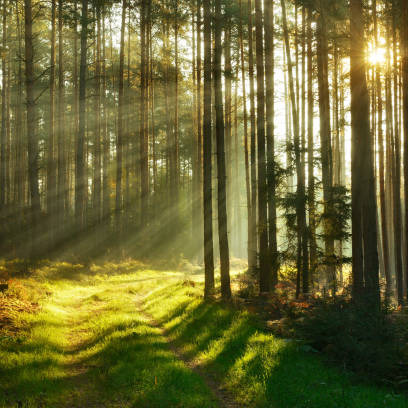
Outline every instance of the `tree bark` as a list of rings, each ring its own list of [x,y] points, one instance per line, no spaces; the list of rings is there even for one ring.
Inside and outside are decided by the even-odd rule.
[[[123,156],[124,122],[123,118],[124,102],[124,57],[126,16],[127,1],[123,0],[122,4],[121,27],[119,62],[118,95],[118,121],[117,146],[116,169],[116,200],[115,198],[116,226],[117,230],[120,236],[122,229],[122,220],[123,198],[122,184],[123,178]],[[142,67],[142,82],[144,79],[144,70],[146,69]],[[144,45],[142,45],[142,54],[144,51]],[[142,22],[144,17],[142,15]]]
[[[239,31],[240,53],[241,74],[242,92],[243,113],[244,131],[244,149],[245,171],[246,196],[247,208],[247,254],[249,269],[251,269],[250,263],[251,257],[254,251],[253,246],[255,245],[252,241],[253,235],[251,230],[252,226],[252,214],[251,191],[250,172],[249,165],[248,132],[248,123],[247,100],[246,84],[245,63],[243,31],[243,20],[244,18],[242,6],[242,0],[239,3],[240,10]]]
[[[7,166],[6,147],[7,143],[6,126],[7,116],[6,112],[7,108],[6,92],[7,84],[7,65],[6,52],[3,52],[1,60],[2,62],[2,84],[1,97],[2,101],[1,108],[1,123],[0,146],[0,208],[2,211],[6,203],[6,192],[7,194],[6,185]],[[2,15],[2,23],[3,27],[2,40],[2,44],[3,50],[6,50],[7,44],[7,0],[3,0]]]
[[[55,149],[55,71],[56,57],[55,53],[56,45],[56,0],[52,0],[51,5],[51,27],[50,50],[50,67],[49,90],[50,97],[49,114],[48,144],[47,167],[47,202],[48,224],[48,232],[49,246],[50,248],[55,244],[56,210],[56,195],[57,191],[56,186],[56,172]]]
[[[87,57],[87,41],[88,19],[88,0],[82,0],[81,31],[81,46],[80,63],[79,86],[79,116],[78,131],[76,147],[76,166],[75,189],[75,213],[77,226],[77,230],[80,231],[85,227],[86,197],[87,184],[85,168],[85,129],[86,125],[85,121],[86,107]]]
[[[271,278],[270,273],[270,266],[268,260],[268,235],[267,212],[267,187],[266,180],[265,123],[265,88],[264,83],[265,79],[264,66],[263,26],[263,17],[261,0],[255,0],[256,36],[256,66],[257,88],[257,135],[258,183],[258,225],[259,243],[260,287],[261,293],[270,291]]]
[[[267,177],[268,195],[267,199],[268,203],[268,242],[269,240],[268,253],[271,270],[271,284],[273,289],[278,282],[278,272],[279,266],[278,262],[277,231],[276,191],[275,170],[275,128],[274,124],[275,116],[275,111],[274,62],[274,7],[273,0],[267,0],[264,6],[265,14],[264,18],[265,34],[265,83],[266,91],[265,95],[266,109],[266,129],[267,151]]]
[[[255,106],[255,92],[254,69],[253,37],[253,13],[252,0],[248,0],[249,13],[248,28],[248,59],[249,67],[248,67],[250,91],[250,163],[251,185],[251,226],[250,231],[252,235],[251,243],[253,244],[252,247],[251,255],[248,261],[250,270],[253,271],[257,268],[257,253],[258,249],[257,226],[257,179],[256,164],[257,166],[256,157],[256,129]]]
[[[317,28],[317,53],[319,100],[320,124],[321,155],[322,165],[322,176],[324,207],[325,218],[324,225],[325,258],[327,275],[326,280],[334,295],[336,291],[336,281],[334,251],[334,240],[331,234],[332,201],[332,191],[333,169],[330,118],[330,100],[329,89],[328,66],[328,49],[326,13],[326,0],[319,0],[319,12]]]
[[[58,178],[57,183],[58,187],[57,198],[57,214],[59,234],[60,237],[64,230],[65,215],[66,209],[64,203],[64,198],[67,191],[67,167],[65,145],[66,147],[64,125],[65,101],[64,65],[63,54],[64,47],[63,38],[63,0],[59,0],[58,7],[58,113],[57,117],[58,151]]]
[[[350,65],[351,97],[352,141],[352,219],[353,281],[353,294],[356,299],[363,293],[375,303],[379,303],[378,259],[377,246],[376,205],[373,158],[372,141],[370,131],[370,115],[369,108],[370,104],[365,72],[363,7],[362,0],[351,0],[350,7],[351,33]]]
[[[226,179],[225,151],[224,128],[224,114],[222,92],[221,63],[222,49],[221,39],[222,27],[221,0],[215,0],[214,43],[213,75],[214,79],[214,92],[216,120],[217,167],[218,179],[217,192],[218,190],[218,220],[221,278],[221,293],[223,299],[228,300],[231,296],[229,268],[229,254],[228,233],[227,210]]]
[[[39,189],[38,167],[38,153],[39,149],[38,142],[38,138],[36,130],[36,120],[35,103],[34,86],[35,82],[34,71],[33,35],[32,28],[33,21],[32,10],[32,4],[31,0],[24,0],[25,20],[25,64],[26,86],[27,125],[28,153],[28,174],[30,197],[31,207],[30,205],[31,219],[31,259],[35,258],[40,255],[37,251],[39,247],[38,242],[39,238],[39,218],[41,209]]]
[[[405,214],[405,253],[408,257],[408,182],[408,24],[405,23],[408,21],[408,1],[402,1],[401,36],[402,64],[403,97],[403,101],[402,105],[403,115],[404,139],[404,192]],[[408,299],[408,267],[405,271],[406,274],[405,279],[407,287],[407,301]]]
[[[203,0],[204,10],[204,91],[203,124],[203,198],[204,220],[204,253],[205,275],[205,297],[209,297],[213,295],[214,291],[214,266],[213,243],[212,206],[212,115],[211,111],[212,99],[212,72],[211,67],[212,63],[211,50],[211,0]]]

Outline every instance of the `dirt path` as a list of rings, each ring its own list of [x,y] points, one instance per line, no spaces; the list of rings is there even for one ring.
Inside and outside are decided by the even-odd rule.
[[[145,318],[149,325],[159,330],[161,335],[165,338],[169,348],[175,356],[185,364],[188,368],[201,377],[206,386],[210,389],[220,408],[240,408],[234,398],[222,385],[197,362],[187,358],[187,356],[174,344],[165,328],[149,313],[143,308],[143,297],[139,297],[136,301],[136,305],[139,313]]]
[[[27,355],[36,363],[28,366],[26,360],[13,364],[11,379],[5,399],[0,385],[0,408],[7,408],[20,404],[41,408],[137,408],[167,408],[178,407],[201,408],[238,408],[234,400],[206,370],[194,361],[190,361],[171,341],[168,334],[153,317],[144,311],[143,299],[164,285],[162,277],[154,274],[151,278],[142,279],[137,275],[130,279],[126,276],[87,282],[56,282],[50,288],[50,295],[43,304],[40,312],[32,317],[33,328],[27,346]],[[167,276],[165,285],[184,276]],[[17,345],[15,355],[20,355],[21,345]]]

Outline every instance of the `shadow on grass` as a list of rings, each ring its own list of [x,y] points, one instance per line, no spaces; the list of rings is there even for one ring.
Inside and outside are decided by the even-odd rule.
[[[147,299],[147,310],[160,316],[160,320],[168,329],[169,336],[188,358],[194,361],[198,361],[206,373],[236,396],[240,406],[286,408],[343,408],[390,407],[407,408],[408,402],[403,395],[395,395],[390,389],[378,387],[344,370],[327,365],[319,355],[305,351],[301,343],[294,341],[277,338],[260,330],[257,320],[248,314],[214,302],[205,302],[200,300],[200,288],[193,289],[177,284]],[[194,290],[197,294],[195,300],[190,299]],[[166,310],[165,316],[161,316],[161,309]]]
[[[188,408],[199,407],[210,408],[218,406],[201,378],[190,370],[172,354],[159,330],[146,324],[140,320],[132,320],[124,322],[114,322],[114,311],[107,311],[105,317],[112,317],[112,322],[88,339],[69,350],[50,341],[29,341],[25,344],[8,344],[7,350],[10,360],[0,372],[0,406],[7,407],[17,406],[19,400],[23,407],[87,407],[92,406],[111,407],[184,407]]]

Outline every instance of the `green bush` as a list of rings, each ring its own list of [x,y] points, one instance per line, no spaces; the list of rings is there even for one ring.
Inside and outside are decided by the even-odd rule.
[[[296,324],[301,336],[314,348],[327,354],[337,362],[341,362],[344,367],[377,379],[383,380],[397,374],[396,368],[400,360],[399,344],[396,327],[393,323],[390,315],[386,309],[379,310],[368,307],[360,303],[354,303],[345,296],[341,296],[332,299],[318,300],[314,306],[305,312],[304,317],[298,320]]]

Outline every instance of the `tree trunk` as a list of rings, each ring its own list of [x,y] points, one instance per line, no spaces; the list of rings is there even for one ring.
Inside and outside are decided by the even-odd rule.
[[[395,1],[392,1],[392,27],[393,39],[393,67],[394,71],[393,76],[394,104],[394,117],[393,148],[393,195],[394,217],[394,244],[395,266],[397,289],[397,296],[399,305],[403,303],[403,295],[404,291],[403,284],[402,255],[402,231],[401,224],[402,220],[401,201],[401,156],[398,107],[398,72],[397,49],[397,35],[396,16],[397,10],[395,6]]]
[[[375,303],[379,303],[378,261],[377,244],[375,184],[374,179],[372,140],[370,133],[370,116],[369,107],[370,103],[366,80],[364,52],[364,25],[362,0],[351,0],[350,7],[351,33],[350,69],[351,95],[352,143],[352,223],[353,235],[352,239],[353,259],[353,295],[357,299],[360,294],[364,293]]]
[[[328,47],[326,17],[325,11],[326,7],[325,0],[319,0],[319,12],[317,28],[317,53],[319,93],[320,131],[321,146],[322,176],[324,207],[325,218],[324,223],[325,261],[327,264],[327,269],[326,282],[332,290],[333,294],[336,292],[336,281],[334,251],[334,240],[331,234],[332,200],[332,190],[333,170],[330,119],[330,101],[328,71]]]
[[[86,99],[87,65],[87,41],[88,19],[88,0],[82,0],[81,31],[81,46],[80,63],[79,86],[79,117],[78,132],[76,150],[76,169],[75,192],[75,210],[77,229],[79,232],[85,227],[86,197],[87,184],[85,168],[85,121]]]
[[[281,0],[283,26],[286,57],[288,65],[289,87],[289,91],[292,109],[292,114],[293,128],[296,162],[296,166],[298,185],[297,195],[299,201],[303,199],[304,193],[299,188],[302,182],[301,166],[299,124],[299,119],[298,110],[296,102],[296,98],[290,50],[289,36],[287,22],[286,7],[285,0]],[[297,235],[298,239],[298,257],[297,266],[298,268],[297,291],[296,295],[299,296],[300,284],[300,268],[302,268],[301,260],[302,242],[302,228],[305,228],[305,220],[302,225],[302,220],[300,208],[298,204],[296,210],[298,225]],[[304,187],[304,180],[303,185]]]
[[[48,142],[47,169],[47,202],[48,224],[48,229],[49,249],[55,244],[56,211],[56,195],[57,191],[56,186],[56,176],[55,147],[55,70],[56,58],[55,54],[56,42],[56,0],[52,0],[51,5],[51,17],[50,60],[50,74],[49,91],[50,95],[49,116]]]
[[[248,58],[249,65],[248,69],[249,73],[250,97],[250,141],[251,139],[250,148],[250,163],[251,185],[251,227],[250,229],[252,237],[251,242],[253,244],[250,258],[248,259],[249,269],[253,272],[257,267],[257,253],[258,249],[257,228],[257,185],[256,162],[256,129],[255,106],[255,95],[254,72],[253,36],[253,13],[252,0],[248,0],[249,11],[248,9],[249,16],[248,29],[248,41],[249,45],[248,50],[249,55]]]
[[[141,196],[141,227],[144,228],[147,226],[148,216],[148,201],[149,185],[148,162],[148,143],[147,110],[148,97],[147,92],[147,65],[146,48],[147,42],[146,38],[147,20],[147,7],[146,0],[142,0],[140,12],[141,14],[140,33],[141,39],[141,88],[140,111],[141,118],[140,125],[140,172],[141,182],[140,186]]]
[[[222,27],[221,0],[215,0],[215,16],[213,74],[214,81],[216,124],[217,163],[218,183],[218,220],[220,259],[221,269],[221,292],[223,299],[229,299],[231,295],[229,267],[229,255],[228,234],[227,211],[226,180],[225,150],[224,131],[224,117],[222,95],[221,63],[222,49],[221,41]]]
[[[103,142],[103,152],[102,171],[103,179],[102,184],[103,194],[102,215],[104,223],[108,224],[110,212],[110,185],[109,174],[110,152],[110,139],[108,131],[108,110],[106,94],[107,73],[106,68],[106,47],[105,43],[106,39],[105,30],[105,19],[103,15],[102,42],[103,47],[102,52],[102,94],[103,116],[102,138]]]
[[[268,203],[268,232],[269,248],[268,253],[271,269],[271,284],[273,289],[278,282],[278,272],[279,266],[278,262],[277,231],[276,191],[275,170],[275,129],[274,125],[275,109],[274,66],[274,13],[272,0],[267,0],[264,7],[265,13],[264,20],[265,30],[265,72],[266,100],[266,128],[267,150],[267,177],[268,195],[267,199]]]
[[[408,2],[403,0],[402,5],[401,34],[402,66],[403,84],[403,116],[404,138],[404,192],[405,214],[405,253],[408,257],[408,24],[405,23],[408,21]],[[405,281],[408,289],[408,268],[406,268],[406,274]],[[408,298],[408,290],[407,291],[407,300]]]
[[[260,281],[260,289],[261,293],[270,291],[271,278],[270,273],[270,266],[268,260],[268,235],[267,212],[267,195],[266,172],[265,133],[265,90],[264,83],[265,79],[264,68],[263,26],[263,20],[261,0],[255,0],[256,32],[256,48],[257,92],[257,134],[258,138],[257,142],[258,174],[258,223],[259,245]]]
[[[224,65],[225,106],[225,125],[226,167],[227,208],[228,220],[228,230],[231,235],[232,205],[233,196],[232,193],[232,114],[232,83],[231,79],[232,75],[231,54],[231,37],[232,31],[231,24],[231,20],[227,13],[229,12],[227,9],[225,18],[224,41],[224,60],[225,66]]]
[[[308,195],[310,243],[310,278],[313,283],[317,262],[316,226],[315,193],[314,166],[314,136],[313,131],[314,109],[313,82],[313,33],[312,29],[313,13],[309,7],[308,11],[307,24],[307,78],[308,122],[307,130],[308,138]]]
[[[97,224],[99,224],[101,217],[101,196],[102,192],[101,167],[101,5],[96,5],[96,29],[97,27],[96,42],[95,81],[95,111],[94,148],[94,160],[93,164],[94,168],[93,195],[93,221]]]
[[[7,106],[6,94],[7,80],[7,69],[6,52],[2,52],[2,85],[1,98],[2,102],[1,109],[1,123],[0,146],[0,209],[3,210],[6,203],[6,180],[7,166],[6,147],[7,143],[6,126],[7,116],[6,112]],[[2,17],[3,32],[2,39],[2,46],[5,51],[7,45],[7,0],[3,0]],[[31,7],[31,1],[30,3],[30,9]]]
[[[115,221],[117,230],[120,236],[122,229],[122,219],[123,197],[122,185],[123,177],[123,150],[124,128],[123,112],[124,106],[124,57],[126,16],[127,1],[123,0],[122,5],[121,28],[120,45],[119,62],[118,95],[118,121],[117,146],[116,169],[116,196],[115,205],[116,219]],[[142,67],[142,80],[143,82],[145,68]],[[144,45],[142,45],[142,53],[144,53]],[[144,18],[142,15],[142,22]]]
[[[240,51],[241,74],[242,94],[243,110],[244,132],[244,149],[245,171],[246,194],[247,210],[247,254],[249,267],[251,257],[254,251],[253,247],[254,243],[252,241],[253,235],[251,230],[252,226],[252,216],[251,193],[250,173],[249,164],[248,135],[248,123],[247,100],[246,86],[245,63],[243,32],[243,18],[244,18],[242,6],[242,0],[240,0],[239,6],[240,8],[239,33]]]
[[[24,0],[25,20],[25,63],[26,85],[27,126],[28,152],[28,174],[30,197],[31,205],[30,209],[31,213],[31,259],[35,258],[40,255],[37,251],[39,247],[38,245],[39,235],[39,218],[41,209],[39,188],[38,167],[38,153],[39,149],[38,142],[38,138],[36,130],[36,118],[35,105],[34,86],[35,82],[34,71],[33,38],[32,25],[33,21],[32,10],[32,4],[31,0]]]
[[[63,41],[63,0],[59,0],[58,7],[58,110],[57,121],[58,143],[58,177],[57,208],[57,214],[59,234],[61,238],[64,230],[65,215],[64,214],[69,209],[64,207],[64,197],[67,191],[67,179],[66,175],[67,171],[66,155],[65,146],[66,146],[65,139],[64,125],[65,101],[64,64],[63,55],[64,46]]]
[[[301,163],[300,178],[298,181],[299,185],[300,215],[300,223],[299,227],[302,235],[302,288],[303,294],[309,294],[309,253],[308,246],[309,236],[307,228],[306,213],[306,200],[307,200],[305,192],[305,162],[306,140],[306,60],[306,8],[303,6],[302,11],[302,73],[301,71],[302,81],[301,97],[302,107],[301,115],[302,123],[300,144],[301,146]]]
[[[202,49],[202,37],[201,33],[202,29],[202,15],[201,10],[202,4],[202,0],[197,0],[197,18],[196,25],[197,47],[196,73],[197,99],[197,110],[196,117],[197,121],[196,150],[194,153],[196,156],[196,164],[197,174],[195,188],[194,201],[196,209],[195,216],[193,221],[196,226],[195,229],[195,236],[202,236],[202,193],[201,195],[202,187],[203,172],[202,147],[202,94],[201,90],[202,84],[202,61],[201,57]]]
[[[203,129],[203,198],[204,220],[204,252],[205,274],[205,297],[213,296],[214,291],[214,266],[213,243],[212,206],[212,117],[211,110],[212,100],[211,43],[211,0],[203,0],[204,8],[204,96]]]

